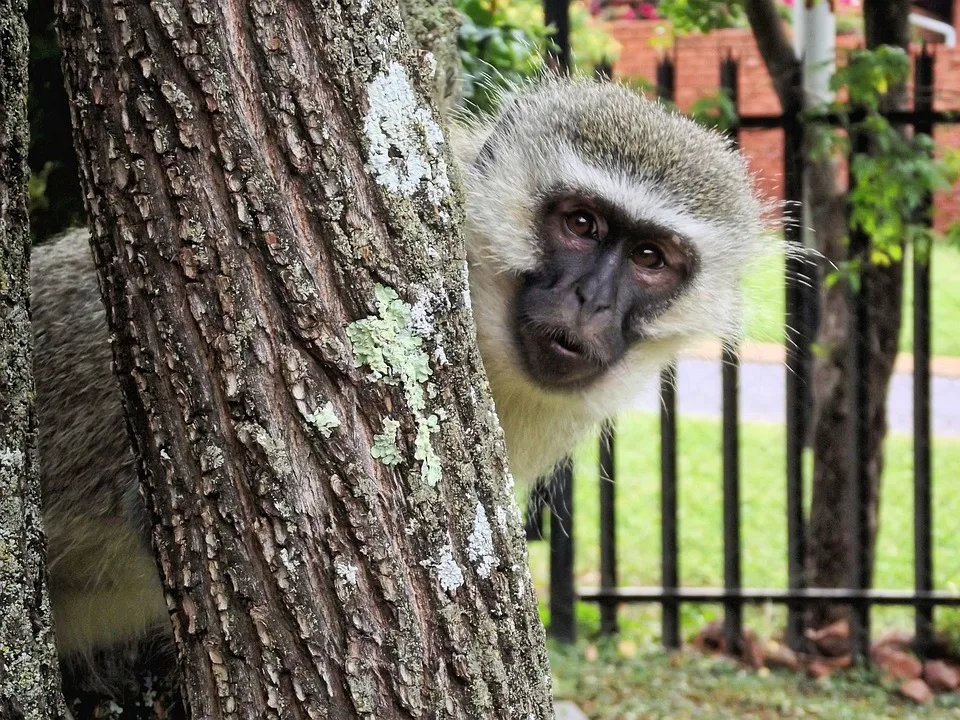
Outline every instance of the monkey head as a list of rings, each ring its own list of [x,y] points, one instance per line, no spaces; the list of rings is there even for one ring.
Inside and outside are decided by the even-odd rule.
[[[606,418],[636,396],[640,384],[692,340],[705,337],[733,338],[740,330],[739,285],[745,266],[763,250],[763,211],[744,161],[726,139],[620,85],[587,81],[547,80],[506,99],[499,115],[463,125],[454,135],[467,189],[467,229],[471,290],[481,350],[514,463],[510,423],[501,405],[521,402],[545,412],[576,415],[575,423]]]

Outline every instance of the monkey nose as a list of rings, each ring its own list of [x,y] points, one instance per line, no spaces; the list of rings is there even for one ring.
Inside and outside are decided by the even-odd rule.
[[[579,306],[580,316],[587,317],[605,312],[612,309],[614,300],[613,294],[609,289],[603,288],[588,288],[578,285],[575,289],[575,293]]]

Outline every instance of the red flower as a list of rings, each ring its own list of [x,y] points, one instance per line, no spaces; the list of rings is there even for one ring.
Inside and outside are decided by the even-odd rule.
[[[650,3],[641,3],[637,9],[640,16],[646,19],[653,19],[658,17],[656,6]]]

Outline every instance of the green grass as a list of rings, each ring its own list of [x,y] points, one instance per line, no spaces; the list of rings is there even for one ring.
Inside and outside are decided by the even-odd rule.
[[[645,649],[642,662],[598,663],[596,687],[576,674],[574,660],[563,655],[555,666],[559,687],[571,697],[603,705],[603,693],[631,695],[617,714],[594,713],[593,718],[700,717],[914,717],[901,714],[857,714],[858,702],[871,703],[875,692],[867,686],[858,690],[850,701],[850,714],[840,714],[841,698],[833,689],[786,675],[775,682],[742,676],[732,668],[704,671],[698,659],[667,660],[655,649],[659,639],[660,613],[655,603],[622,607],[621,637]],[[785,429],[775,425],[744,423],[741,427],[741,470],[742,572],[746,587],[786,587]],[[621,585],[660,585],[659,432],[657,415],[639,413],[625,416],[618,423],[616,500],[617,512],[618,565]],[[720,425],[717,420],[681,418],[679,422],[679,527],[681,584],[688,586],[721,586],[723,581]],[[908,436],[892,435],[887,439],[887,464],[883,479],[876,577],[877,588],[910,588],[912,584],[912,441]],[[960,553],[956,552],[955,518],[960,516],[960,496],[952,482],[960,471],[960,441],[937,439],[934,446],[934,493],[935,581],[938,588],[960,591]],[[575,456],[577,470],[575,496],[576,577],[579,585],[598,585],[598,481],[595,439],[581,447]],[[784,623],[782,607],[748,608],[744,620],[764,638],[777,634]],[[706,622],[723,615],[716,605],[684,604],[682,612],[682,631],[687,640]],[[548,543],[533,543],[530,547],[531,567],[541,598],[548,596]],[[875,631],[888,627],[912,628],[912,614],[906,608],[876,608],[873,613]],[[576,610],[581,637],[593,638],[600,623],[596,606],[581,603]],[[960,629],[960,610],[937,609],[938,628]],[[669,696],[676,703],[668,714],[657,714],[656,703],[666,703]],[[769,688],[760,698],[752,698],[754,684]],[[713,703],[715,714],[702,714],[701,702]],[[785,702],[793,709],[779,716],[774,710]],[[744,714],[754,703],[757,714]],[[580,658],[581,671],[591,670]],[[677,675],[671,663],[680,663]]]
[[[931,301],[932,323],[932,350],[935,355],[960,356],[960,334],[955,330],[960,327],[960,257],[960,250],[939,244],[933,251]],[[783,288],[783,257],[770,257],[761,262],[750,275],[745,284],[746,335],[749,340],[764,342],[783,342],[784,293]],[[904,310],[900,349],[905,352],[912,352],[912,280],[908,262],[905,285]]]
[[[654,414],[637,413],[624,416],[618,423],[616,500],[620,582],[624,585],[658,585],[660,541],[659,420]],[[755,587],[784,587],[786,583],[785,436],[783,426],[754,423],[741,424],[741,511],[744,584]],[[723,577],[722,542],[721,441],[719,420],[680,418],[678,432],[680,577],[685,585],[720,585]],[[876,570],[876,587],[909,588],[913,582],[912,557],[912,439],[906,435],[890,435],[887,440]],[[960,554],[956,550],[955,518],[960,516],[960,495],[952,482],[960,471],[960,441],[935,438],[933,451],[935,576],[937,587],[960,590]],[[595,440],[584,444],[576,454],[577,476],[575,506],[576,573],[581,584],[596,584],[599,565],[598,532],[598,480]],[[546,588],[546,543],[530,546],[536,576]]]
[[[772,673],[766,676],[748,671],[727,660],[708,658],[689,652],[667,654],[654,649],[642,650],[633,657],[625,657],[612,648],[601,647],[598,660],[588,661],[582,646],[550,649],[556,698],[574,700],[592,720],[637,720],[651,718],[686,720],[813,718],[825,720],[909,720],[915,718],[960,718],[960,695],[940,695],[931,707],[919,708],[893,694],[867,671],[852,671],[821,682],[788,673]]]

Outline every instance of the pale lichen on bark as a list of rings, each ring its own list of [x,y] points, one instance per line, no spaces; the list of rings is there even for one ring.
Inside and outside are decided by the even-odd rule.
[[[419,105],[405,70],[399,62],[391,62],[387,69],[376,76],[368,89],[369,108],[364,118],[364,129],[369,145],[368,165],[376,180],[393,193],[411,196],[421,190],[434,206],[439,206],[451,191],[443,151],[445,142],[442,131],[430,110]]]
[[[45,567],[45,544],[41,526],[40,493],[37,460],[32,363],[32,333],[28,311],[30,238],[26,202],[28,132],[27,119],[27,46],[26,3],[22,0],[0,0],[0,717],[12,720],[46,720],[63,715],[59,670],[55,649]]]
[[[482,578],[487,578],[493,570],[497,563],[491,528],[488,521],[485,508],[479,501],[476,506],[476,512],[472,531],[468,538],[468,555],[477,567],[477,574]],[[498,505],[497,510],[501,510]]]
[[[449,543],[441,546],[437,560],[433,564],[436,570],[437,578],[441,588],[447,592],[451,592],[462,586],[464,582],[464,577],[461,569],[453,555],[453,549]]]

